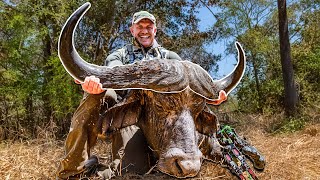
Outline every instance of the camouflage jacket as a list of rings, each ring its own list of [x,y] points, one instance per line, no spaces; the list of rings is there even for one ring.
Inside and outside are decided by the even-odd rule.
[[[170,51],[162,47],[154,40],[153,46],[151,48],[147,48],[147,49],[142,47],[135,41],[131,44],[129,44],[120,49],[117,50],[108,56],[105,62],[106,67],[107,66],[112,66],[124,64],[130,64],[136,61],[139,61],[143,59],[147,60],[150,59],[155,58],[159,58],[174,59],[181,60],[181,59],[178,54],[172,51]]]

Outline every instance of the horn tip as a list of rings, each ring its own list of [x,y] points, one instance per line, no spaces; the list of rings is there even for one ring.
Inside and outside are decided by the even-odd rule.
[[[90,2],[87,2],[85,3],[78,8],[79,9],[75,11],[77,11],[81,9],[85,11],[87,11],[89,8],[90,10],[91,4]]]
[[[84,3],[82,6],[86,6],[84,7],[89,8],[91,7],[91,3],[89,2]]]
[[[242,48],[241,44],[237,41],[236,40],[235,45],[236,47],[242,49]]]

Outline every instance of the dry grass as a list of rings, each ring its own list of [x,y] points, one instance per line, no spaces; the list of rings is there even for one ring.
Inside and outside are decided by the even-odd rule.
[[[262,133],[261,131],[257,131],[249,133],[252,142],[262,153],[266,157],[267,163],[266,170],[260,175],[261,179],[320,179],[320,134],[320,125],[318,124],[316,125],[308,125],[304,130],[291,134],[273,135]]]
[[[259,179],[274,179],[278,180],[291,179],[320,179],[320,124],[308,124],[305,129],[291,134],[270,134],[266,132],[262,126],[253,123],[248,123],[237,128],[243,130],[238,134],[245,134],[248,139],[265,155],[267,162],[267,166],[263,172],[257,172]],[[0,179],[54,179],[54,174],[57,167],[59,159],[63,156],[63,142],[53,141],[49,139],[40,139],[32,141],[18,142],[0,142]],[[205,162],[201,169],[201,171],[197,177],[190,179],[236,179],[225,169],[216,164]],[[174,179],[170,177],[162,174],[148,175],[143,176],[133,175],[128,175],[115,179],[150,179],[154,180],[161,179]],[[108,161],[110,158],[109,147],[101,143],[94,149]],[[261,128],[252,129],[257,126]]]
[[[61,142],[57,142],[41,140],[36,140],[34,141],[29,141],[17,143],[7,142],[5,144],[3,141],[0,145],[0,179],[54,179],[54,172],[57,167],[57,160],[62,157],[63,151]]]

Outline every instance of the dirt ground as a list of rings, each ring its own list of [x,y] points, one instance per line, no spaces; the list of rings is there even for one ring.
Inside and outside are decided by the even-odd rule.
[[[262,172],[256,172],[259,179],[284,180],[292,179],[293,180],[300,179],[307,180],[320,179],[320,123],[312,124],[307,124],[305,128],[299,131],[293,133],[279,134],[281,133],[273,134],[267,133],[261,125],[246,123],[248,124],[236,127],[238,134],[243,135],[265,156],[267,163],[265,170]],[[0,142],[0,179],[54,179],[54,173],[57,168],[58,162],[63,155],[63,142],[44,137],[36,140],[20,142]],[[237,179],[224,168],[216,164],[205,161],[198,176],[190,179],[199,179],[203,180],[212,179]],[[142,176],[136,175],[128,175],[114,179],[148,179],[152,180],[163,179],[174,179],[160,173]],[[100,143],[95,149],[103,159],[110,159],[109,145]]]

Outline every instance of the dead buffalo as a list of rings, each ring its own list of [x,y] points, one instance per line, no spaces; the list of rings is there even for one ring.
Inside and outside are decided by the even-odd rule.
[[[103,88],[112,88],[116,90],[131,89],[130,96],[123,102],[117,104],[109,110],[109,116],[112,121],[108,125],[108,129],[120,129],[132,125],[137,125],[142,131],[148,143],[158,160],[157,167],[162,172],[179,178],[186,177],[193,177],[199,172],[202,158],[214,159],[216,154],[219,150],[219,145],[215,139],[215,134],[219,125],[214,114],[208,108],[207,104],[214,104],[220,92],[226,92],[227,95],[234,89],[241,79],[245,70],[245,57],[244,52],[240,44],[236,43],[238,54],[238,63],[233,72],[227,76],[219,80],[213,80],[207,72],[198,65],[188,61],[182,61],[162,59],[145,60],[126,65],[111,68],[88,63],[81,58],[74,47],[73,40],[73,34],[77,25],[86,11],[90,8],[90,4],[86,3],[73,13],[67,21],[62,31],[59,42],[59,56],[64,67],[72,77],[80,81],[84,80],[86,76],[93,75],[100,78]]]

